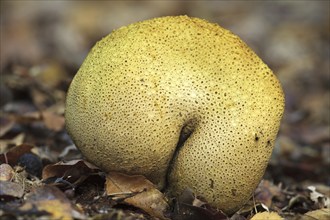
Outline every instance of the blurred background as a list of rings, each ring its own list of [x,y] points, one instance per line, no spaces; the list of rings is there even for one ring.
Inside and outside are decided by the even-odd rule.
[[[288,185],[298,182],[305,183],[315,182],[330,185],[329,171],[330,159],[330,107],[329,38],[329,1],[38,1],[20,0],[8,1],[2,0],[0,14],[1,22],[0,93],[1,117],[0,148],[1,152],[9,146],[24,143],[31,143],[56,154],[53,158],[53,162],[57,160],[62,150],[72,144],[64,128],[64,107],[65,95],[70,82],[93,45],[99,40],[113,30],[130,23],[161,16],[186,14],[190,16],[203,18],[227,28],[242,38],[270,67],[278,77],[284,89],[286,97],[286,111],[272,159],[264,177],[277,183],[281,182]]]

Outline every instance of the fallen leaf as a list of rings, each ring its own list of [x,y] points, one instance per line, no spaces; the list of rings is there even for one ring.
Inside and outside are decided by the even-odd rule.
[[[255,212],[256,210],[260,210],[264,211],[268,210],[268,207],[264,207],[266,206],[262,204],[262,203],[254,201],[255,200],[251,199],[241,207],[241,208],[235,213],[243,216],[247,216],[250,215],[250,214]]]
[[[62,161],[55,164],[52,164],[45,166],[42,172],[42,178],[45,183],[52,184],[52,183],[56,184],[60,184],[69,185],[69,186],[74,188],[81,183],[90,176],[96,174],[100,171],[99,168],[88,162],[83,160],[71,160],[73,161],[66,162],[62,162]]]
[[[314,186],[308,186],[310,187],[306,187],[311,191],[310,194],[310,199],[317,205],[321,208],[329,208],[330,206],[330,198],[316,191],[316,187]]]
[[[329,141],[330,139],[330,126],[328,125],[326,126],[321,126],[314,128],[312,127],[302,131],[301,138],[306,142],[304,143],[313,144],[317,144],[323,142]]]
[[[326,184],[319,183],[315,183],[311,186],[314,186],[316,191],[322,194],[327,197],[330,197],[330,186],[324,185]],[[304,183],[302,187],[304,188],[308,188],[308,187],[312,185],[310,185],[311,183],[309,182],[305,182],[307,183]]]
[[[68,158],[72,159],[70,160],[76,159],[81,157],[81,153],[80,152],[74,144],[66,146],[63,150],[58,156],[58,158],[60,158],[62,160],[68,161]]]
[[[324,209],[313,210],[315,211],[310,211],[304,214],[300,219],[301,220],[329,220],[330,218],[330,209],[326,208],[322,208]]]
[[[6,106],[5,105],[13,100],[13,96],[12,92],[7,86],[4,82],[4,80],[1,80],[0,83],[0,107]],[[1,128],[0,130],[0,135],[1,133]],[[0,127],[2,127],[1,125]]]
[[[59,115],[56,114],[49,111],[43,111],[41,114],[43,120],[46,127],[51,130],[58,131],[62,130],[64,128],[65,120],[63,116]]]
[[[33,102],[38,109],[45,109],[48,107],[49,103],[54,103],[53,97],[48,93],[50,92],[43,88],[42,88],[43,86],[37,83],[33,82],[32,83],[33,87],[29,89],[30,91]]]
[[[230,217],[230,220],[246,220],[248,219],[243,216],[237,213],[236,213]]]
[[[45,126],[47,128],[54,131],[59,131],[63,129],[64,127],[65,121],[64,116],[53,111],[58,110],[56,109],[55,109],[50,108],[43,111],[38,111],[28,112],[24,114],[18,115],[12,115],[16,122],[22,124],[29,124],[35,122],[42,122]]]
[[[27,112],[23,114],[12,115],[17,123],[24,124],[28,124],[34,122],[39,121],[41,120],[40,113],[38,111],[35,111],[31,112]]]
[[[150,215],[154,217],[162,219],[166,219],[165,214],[169,207],[166,199],[162,193],[157,189],[156,189],[155,185],[148,180],[144,176],[138,175],[134,175],[130,176],[128,175],[115,172],[109,172],[106,177],[106,191],[107,195],[119,200],[123,200],[127,203],[143,210]]]
[[[23,196],[24,192],[24,190],[21,184],[13,182],[5,181],[0,181],[0,198],[9,197],[13,197],[20,198]]]
[[[14,175],[14,171],[12,167],[8,164],[4,163],[0,165],[0,181],[11,181]]]
[[[228,216],[221,211],[210,206],[207,202],[203,201],[196,196],[191,189],[187,188],[182,193],[177,199],[175,206],[173,217],[174,220],[192,220],[196,219],[197,220],[201,219],[216,220],[225,220],[229,219]]]
[[[208,209],[195,206],[186,204],[184,203],[180,203],[179,206],[178,210],[175,215],[174,220],[198,220],[202,219],[213,220],[227,220],[229,219],[224,213],[220,211],[212,212],[209,210]]]
[[[10,139],[1,139],[0,142],[0,148],[1,150],[6,149],[9,147],[10,147],[23,144],[24,138],[25,138],[25,134],[23,133],[21,133],[17,135],[14,138]]]
[[[251,220],[282,220],[284,219],[275,212],[260,212],[262,213],[258,213],[251,218]]]
[[[7,132],[11,130],[11,129],[15,124],[14,120],[10,117],[2,117],[1,115],[0,120],[0,137],[1,137],[7,133]]]
[[[12,148],[5,153],[1,154],[0,155],[0,161],[3,163],[7,163],[13,166],[14,165],[16,165],[18,160],[23,154],[27,153],[31,153],[31,150],[35,147],[32,145],[26,144],[23,144],[16,146]]]
[[[256,201],[260,202],[268,207],[268,208],[271,207],[273,197],[282,198],[283,201],[285,196],[282,194],[281,189],[280,187],[275,185],[269,181],[265,180],[262,180],[255,191],[255,197]]]
[[[310,199],[309,199],[307,195],[300,193],[298,193],[291,197],[287,205],[283,208],[282,209],[283,212],[292,211],[293,211],[296,213],[304,213],[308,211],[308,208],[306,207],[311,207],[312,203]]]
[[[30,74],[34,75],[34,80],[41,85],[42,85],[49,89],[55,89],[60,83],[60,82],[64,80],[66,76],[65,70],[61,64],[58,62],[52,61],[43,65],[35,66],[30,69]]]
[[[82,219],[83,217],[82,213],[77,215],[78,211],[74,208],[69,199],[66,198],[65,194],[56,187],[48,186],[43,186],[39,187],[36,187],[32,189],[30,193],[26,195],[26,203],[18,209],[21,211],[26,211],[34,207],[35,208],[40,211],[44,211],[50,214],[52,219],[62,219],[69,220],[73,219],[73,216],[78,217],[76,216],[81,216]]]

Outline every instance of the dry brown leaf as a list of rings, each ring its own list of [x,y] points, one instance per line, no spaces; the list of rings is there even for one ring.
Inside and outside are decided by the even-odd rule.
[[[51,130],[58,131],[62,130],[64,128],[65,120],[63,116],[55,114],[51,112],[47,111],[44,111],[41,113],[42,117],[42,118],[46,127]]]
[[[1,79],[0,84],[0,107],[2,107],[6,105],[7,103],[12,102],[13,98],[13,95],[11,90],[7,87],[6,83],[3,82],[6,80]],[[0,128],[2,127],[0,124]],[[1,134],[1,130],[0,132]]]
[[[22,114],[13,115],[12,117],[14,117],[17,123],[26,124],[33,123],[31,122],[39,121],[41,120],[40,113],[37,111],[32,111],[34,112],[29,112]]]
[[[174,212],[172,216],[173,220],[197,220],[201,219],[214,220],[229,220],[228,216],[218,209],[209,205],[207,202],[203,201],[197,197],[193,191],[189,188],[187,188],[178,196],[176,204],[175,202]]]
[[[36,80],[40,85],[45,86],[45,87],[50,89],[54,89],[59,85],[61,81],[65,80],[66,75],[65,70],[61,64],[62,63],[60,63],[53,60],[43,65],[35,66],[30,69],[30,74],[31,74],[35,77],[34,80]]]
[[[306,213],[302,216],[300,220],[329,220],[330,218],[330,209],[328,208],[322,208],[324,209],[313,210],[315,211],[310,211]]]
[[[305,142],[311,144],[315,144],[323,142],[329,141],[330,137],[330,126],[328,125],[326,126],[321,126],[314,128],[309,128],[305,130],[303,130],[301,137]]]
[[[0,165],[0,181],[11,181],[14,175],[14,171],[12,167],[8,164],[4,163]]]
[[[2,117],[1,115],[0,120],[0,137],[1,137],[7,133],[7,132],[11,130],[11,129],[15,124],[14,120],[10,117]]]
[[[2,151],[6,149],[11,146],[14,146],[23,144],[25,138],[25,134],[23,133],[21,133],[17,135],[11,139],[1,139],[0,142],[0,150]]]
[[[46,127],[51,130],[58,131],[62,130],[64,127],[65,121],[64,116],[58,114],[51,109],[42,111],[38,112],[40,111],[29,112],[22,115],[14,115],[13,117],[17,123],[26,124],[39,121],[43,122]]]
[[[40,211],[45,211],[51,214],[52,218],[57,219],[64,219],[68,220],[73,219],[71,215],[71,204],[66,202],[66,203],[61,202],[63,201],[57,200],[44,200],[36,202],[35,203]]]
[[[26,144],[23,144],[16,146],[12,148],[7,152],[2,154],[0,154],[0,161],[3,163],[7,163],[11,165],[16,165],[17,162],[20,157],[21,156],[26,153],[31,153],[31,150],[35,147],[32,145]]]
[[[75,215],[78,210],[74,209],[70,201],[66,197],[62,191],[55,187],[49,186],[43,186],[41,187],[37,187],[32,189],[30,193],[26,195],[26,202],[21,208],[20,206],[20,211],[27,211],[26,209],[36,208],[40,211],[44,211],[50,214],[52,219],[62,219],[69,220],[73,219],[73,215]]]
[[[69,186],[74,188],[75,187],[84,181],[90,176],[94,174],[99,172],[99,168],[88,162],[83,160],[71,160],[73,161],[65,162],[59,162],[55,164],[52,164],[45,166],[42,172],[42,177],[43,181],[49,184],[53,184],[57,185],[60,184],[69,185]]]
[[[279,186],[275,185],[269,181],[268,180],[265,180],[261,181],[255,192],[255,199],[268,207],[268,208],[271,207],[273,197],[284,197],[283,192],[282,194],[281,189]]]
[[[66,162],[61,161],[55,164],[51,164],[44,167],[42,174],[42,178],[45,179],[56,176],[59,177],[63,176],[68,170],[73,169],[78,169],[85,173],[91,172],[94,170],[98,170],[99,168],[92,164],[86,161],[79,159],[75,160],[74,160]]]
[[[0,181],[0,198],[4,197],[8,197],[8,196],[20,198],[23,196],[24,192],[24,190],[21,184],[13,182],[5,181]]]
[[[250,215],[250,214],[255,212],[255,210],[260,210],[267,211],[269,210],[267,206],[263,204],[252,199],[250,199],[247,203],[242,206],[236,213],[236,214],[244,216]]]
[[[284,219],[275,212],[260,212],[262,213],[258,213],[251,218],[251,220],[282,220]]]
[[[167,219],[164,215],[168,208],[169,207],[165,197],[158,189],[156,189],[155,185],[148,180],[143,176],[139,175],[135,175],[131,176],[115,172],[110,172],[106,177],[106,189],[107,195],[117,198],[124,199],[125,202],[141,209],[148,213],[150,215],[162,219]]]
[[[46,93],[47,92],[41,90],[35,83],[32,83],[33,87],[29,89],[31,94],[32,99],[35,106],[39,109],[43,109],[47,108],[47,104],[45,104],[51,101],[50,95]]]

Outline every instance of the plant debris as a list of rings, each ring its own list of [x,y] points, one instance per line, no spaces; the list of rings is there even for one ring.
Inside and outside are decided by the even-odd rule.
[[[0,219],[114,219],[118,220],[135,219],[212,219],[217,220],[280,219],[297,220],[330,219],[330,150],[329,31],[329,2],[324,1],[302,2],[266,2],[262,4],[251,2],[229,2],[215,1],[209,4],[198,1],[183,3],[179,1],[144,1],[138,4],[131,2],[104,1],[93,4],[89,2],[27,1],[1,1],[0,118]],[[84,159],[65,130],[65,98],[69,84],[93,44],[112,30],[132,22],[166,14],[192,14],[218,23],[232,31],[253,47],[277,75],[283,86],[286,97],[286,108],[273,155],[263,179],[248,202],[238,212],[228,216],[188,189],[179,198],[168,198],[166,192],[162,192],[143,176],[130,176],[118,173],[105,173]]]

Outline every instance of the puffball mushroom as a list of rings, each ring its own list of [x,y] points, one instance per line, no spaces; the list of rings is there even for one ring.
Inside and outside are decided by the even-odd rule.
[[[70,85],[66,103],[66,127],[74,142],[86,158],[106,171],[114,171],[130,174],[140,174],[145,176],[159,187],[168,191],[173,195],[179,195],[185,188],[190,188],[198,195],[202,196],[211,204],[228,213],[232,213],[248,200],[263,175],[270,156],[278,130],[284,107],[284,96],[279,82],[272,72],[252,50],[236,36],[229,31],[217,25],[201,19],[183,16],[157,18],[136,23],[115,30],[96,44],[87,57]]]

